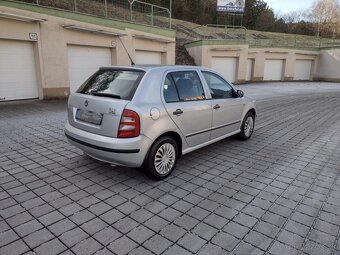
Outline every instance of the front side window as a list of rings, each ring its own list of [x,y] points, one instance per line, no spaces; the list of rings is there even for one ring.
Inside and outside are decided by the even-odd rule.
[[[213,73],[207,72],[202,72],[203,75],[206,81],[213,99],[218,99],[233,98],[235,97],[235,93],[233,88],[223,79],[217,75]]]
[[[124,70],[116,70],[104,69],[98,71],[95,75],[78,90],[78,93],[87,94],[98,96],[107,96],[116,98],[120,99],[131,100],[138,86],[140,81],[144,74],[144,71]]]

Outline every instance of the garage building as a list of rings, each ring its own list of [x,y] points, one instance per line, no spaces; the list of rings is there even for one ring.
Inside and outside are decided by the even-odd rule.
[[[84,83],[89,76],[103,66],[141,64],[175,64],[175,34],[173,30],[96,17],[55,9],[15,2],[0,1],[0,101],[6,101],[26,99],[32,99],[63,98],[76,91],[80,85]]]

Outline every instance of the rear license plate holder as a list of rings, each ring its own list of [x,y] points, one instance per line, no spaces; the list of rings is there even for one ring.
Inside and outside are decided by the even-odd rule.
[[[97,113],[96,112],[79,109],[78,108],[76,112],[76,116],[75,118],[79,121],[80,121],[96,125],[101,125],[103,117],[103,114]]]

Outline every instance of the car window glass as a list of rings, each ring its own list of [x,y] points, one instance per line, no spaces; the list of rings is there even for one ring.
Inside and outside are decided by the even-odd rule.
[[[233,88],[223,79],[217,75],[209,72],[202,72],[203,75],[206,81],[213,99],[231,98],[235,97]]]
[[[179,100],[179,98],[177,90],[175,85],[170,74],[168,74],[165,79],[164,85],[163,88],[164,98],[167,103],[176,102],[180,101]]]
[[[179,95],[180,101],[189,101],[204,100],[205,98],[203,87],[197,72],[193,71],[181,71],[179,72],[175,72],[171,73],[172,79],[174,80]]]
[[[116,96],[119,98],[127,100],[131,100],[138,85],[140,81],[144,74],[145,73],[140,71],[126,70],[117,70],[106,69],[100,70],[92,76],[90,80],[85,83],[78,89],[78,93],[93,95],[109,95]]]

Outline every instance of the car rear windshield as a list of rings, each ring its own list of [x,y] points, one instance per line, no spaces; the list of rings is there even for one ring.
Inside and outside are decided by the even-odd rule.
[[[87,94],[97,96],[116,98],[117,99],[132,100],[135,92],[145,72],[136,70],[107,70],[103,69],[105,70],[100,70],[96,73],[84,84],[79,88],[78,93]]]

